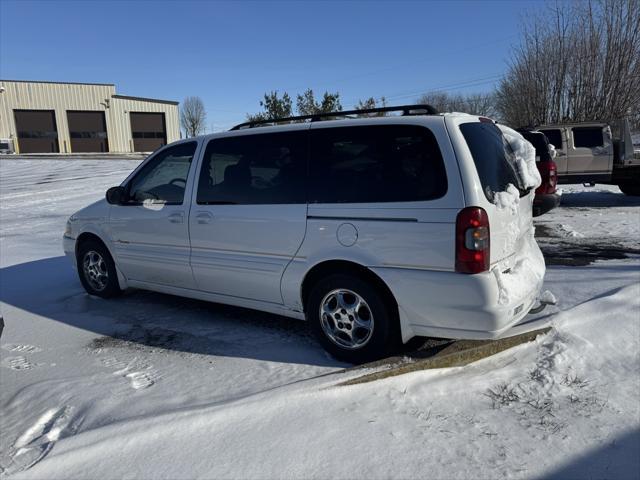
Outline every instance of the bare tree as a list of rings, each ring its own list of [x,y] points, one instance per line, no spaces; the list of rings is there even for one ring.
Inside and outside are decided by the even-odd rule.
[[[425,103],[431,105],[441,112],[461,112],[495,118],[497,114],[495,99],[495,95],[492,93],[452,94],[445,92],[433,92],[422,95],[417,101],[419,103]]]
[[[181,125],[184,130],[187,137],[194,137],[204,132],[206,123],[206,113],[203,101],[200,97],[194,96],[186,97],[182,104],[180,116]]]
[[[577,0],[572,3],[556,2],[540,15],[531,17],[525,26],[521,45],[514,51],[508,72],[498,89],[498,106],[504,119],[514,125],[553,123],[567,121],[611,121],[621,117],[636,115],[640,101],[640,0],[591,0],[582,2]]]

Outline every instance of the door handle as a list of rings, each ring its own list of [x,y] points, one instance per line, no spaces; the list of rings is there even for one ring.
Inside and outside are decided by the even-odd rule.
[[[168,218],[171,223],[183,223],[184,219],[184,214],[181,212],[177,212],[169,215]]]
[[[195,217],[198,224],[206,224],[210,223],[213,218],[213,215],[209,212],[198,212]]]

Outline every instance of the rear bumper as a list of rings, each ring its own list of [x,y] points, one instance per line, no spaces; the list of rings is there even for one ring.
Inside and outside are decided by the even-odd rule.
[[[545,269],[544,259],[536,244],[535,251],[526,259],[526,263],[509,271],[500,272],[496,265],[491,271],[473,275],[455,273],[395,268],[373,268],[372,270],[386,282],[396,299],[400,310],[402,337],[405,342],[413,336],[420,336],[459,339],[493,339],[510,335],[508,331],[523,321],[530,309],[534,306],[542,288]]]
[[[555,194],[536,194],[533,203],[533,217],[542,215],[559,206],[560,202],[560,195],[553,193]]]

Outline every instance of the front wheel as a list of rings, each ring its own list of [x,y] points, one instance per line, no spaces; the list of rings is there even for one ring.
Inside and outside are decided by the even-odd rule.
[[[352,363],[362,363],[382,358],[388,355],[395,345],[397,318],[394,307],[382,292],[374,286],[359,277],[345,274],[333,274],[319,281],[312,290],[307,303],[306,314],[312,328],[318,340],[327,351],[337,359]]]
[[[108,250],[101,242],[91,239],[83,242],[78,246],[76,259],[78,273],[82,284],[88,294],[104,298],[110,298],[122,293],[119,286],[114,262]]]

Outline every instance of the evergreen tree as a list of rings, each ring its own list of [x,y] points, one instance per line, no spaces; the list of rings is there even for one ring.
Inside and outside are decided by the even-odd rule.
[[[359,100],[357,106],[356,104],[354,108],[357,110],[364,110],[382,107],[386,107],[387,103],[385,98],[383,95],[378,102],[374,97],[370,97],[364,100]],[[374,114],[365,114],[357,115],[362,117],[379,116],[385,116],[387,112],[378,112]]]
[[[301,95],[297,95],[297,103],[296,101],[298,115],[312,115],[320,113],[326,113],[343,110],[340,101],[340,96],[338,92],[333,93],[325,92],[320,102],[316,101],[312,89],[308,89]]]
[[[247,114],[247,121],[274,120],[292,116],[293,107],[291,98],[286,91],[280,99],[277,91],[272,91],[272,92],[264,94],[264,99],[260,101],[260,105],[263,109],[263,111],[253,115]]]

